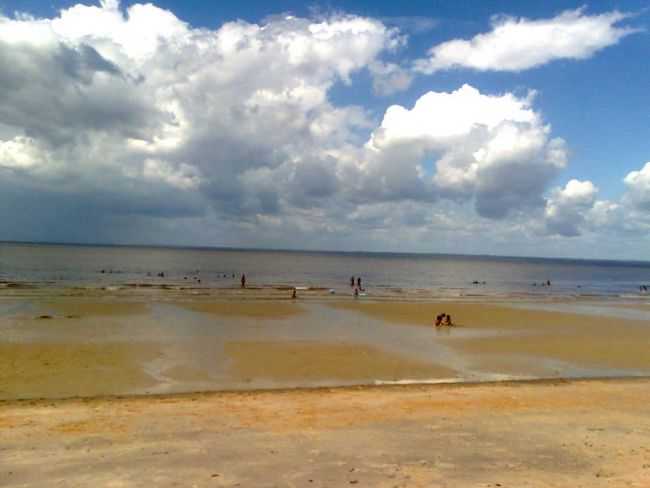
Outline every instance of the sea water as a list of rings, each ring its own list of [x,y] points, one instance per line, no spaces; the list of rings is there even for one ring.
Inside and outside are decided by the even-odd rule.
[[[241,274],[246,274],[248,285],[273,286],[277,285],[319,287],[336,290],[349,288],[350,277],[361,277],[364,288],[402,294],[416,291],[445,296],[509,294],[596,296],[601,297],[626,297],[649,296],[640,289],[640,285],[650,285],[650,262],[427,254],[339,252],[121,246],[102,246],[20,243],[0,243],[0,284],[17,283],[43,287],[52,286],[118,286],[136,283],[182,283],[190,280],[196,286],[215,288],[238,286]]]

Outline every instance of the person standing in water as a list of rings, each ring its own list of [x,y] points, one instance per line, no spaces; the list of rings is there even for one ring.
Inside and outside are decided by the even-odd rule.
[[[357,277],[357,287],[361,290],[362,290],[361,281],[361,277]]]
[[[245,274],[242,274],[241,279],[241,288],[245,288],[246,286],[246,278]]]
[[[350,287],[354,287],[355,279],[355,277],[353,276],[351,276],[350,281]]]

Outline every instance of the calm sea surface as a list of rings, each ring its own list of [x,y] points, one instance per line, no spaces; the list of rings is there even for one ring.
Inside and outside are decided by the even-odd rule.
[[[0,282],[30,283],[39,286],[116,286],[132,283],[187,283],[189,279],[196,286],[216,288],[236,286],[241,273],[245,273],[250,285],[293,285],[344,289],[348,287],[350,276],[362,276],[362,285],[369,290],[397,290],[407,293],[412,290],[424,290],[444,294],[470,294],[485,295],[505,293],[617,296],[635,296],[641,294],[639,287],[643,284],[650,285],[650,262],[633,262],[448,255],[317,252],[111,246],[88,246],[0,243]],[[540,285],[551,280],[552,287]]]

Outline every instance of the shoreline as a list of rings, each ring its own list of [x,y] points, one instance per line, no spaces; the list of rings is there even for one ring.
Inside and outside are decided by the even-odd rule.
[[[217,281],[195,281],[187,277],[163,280],[153,277],[142,281],[87,281],[55,280],[37,281],[0,279],[0,290],[3,298],[38,296],[45,293],[54,296],[76,296],[80,294],[91,296],[124,296],[149,297],[156,293],[161,297],[169,296],[192,297],[207,297],[226,300],[231,299],[262,300],[290,299],[290,293],[294,287],[298,287],[298,296],[303,299],[327,301],[353,297],[352,288],[343,283],[319,283],[295,281],[279,282],[261,282],[249,281],[244,289],[240,287],[238,278],[224,278],[228,283]],[[578,288],[567,288],[563,286],[535,286],[524,284],[518,287],[488,286],[467,282],[452,286],[440,284],[431,287],[394,285],[368,285],[367,296],[362,293],[358,300],[444,301],[449,300],[475,300],[588,301],[630,301],[650,304],[650,293],[634,290],[625,291],[596,291]]]
[[[181,392],[159,393],[136,393],[128,394],[84,396],[23,398],[0,399],[0,408],[16,406],[27,404],[31,406],[42,406],[55,404],[78,403],[87,404],[95,402],[145,401],[188,400],[193,398],[228,397],[240,397],[279,394],[277,395],[333,393],[374,392],[388,391],[392,392],[401,391],[414,391],[455,389],[491,387],[504,388],[510,387],[514,388],[528,386],[555,386],[597,383],[633,384],[646,382],[650,384],[650,375],[642,376],[560,377],[490,380],[442,380],[438,382],[422,382],[342,385],[332,386],[306,386],[267,388],[202,390]]]

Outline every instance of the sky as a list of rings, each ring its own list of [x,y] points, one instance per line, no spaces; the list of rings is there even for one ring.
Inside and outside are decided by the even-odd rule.
[[[628,0],[591,2],[429,1],[225,2],[158,0],[148,4],[125,0],[75,1],[0,0],[0,240],[447,253],[650,260],[650,13],[646,2]]]

